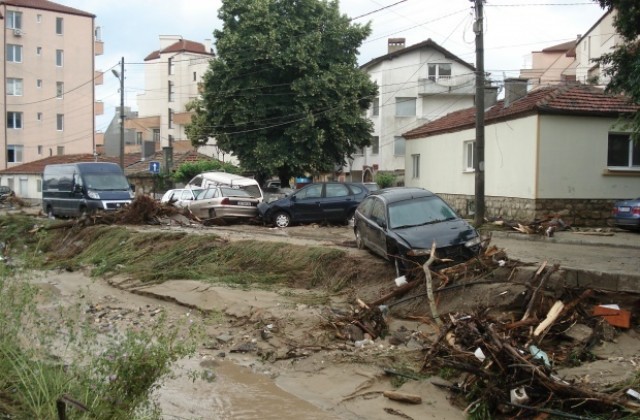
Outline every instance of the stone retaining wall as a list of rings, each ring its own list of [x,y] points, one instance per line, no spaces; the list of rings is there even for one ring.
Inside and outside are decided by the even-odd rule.
[[[571,226],[593,226],[597,227],[612,226],[611,212],[613,203],[618,200],[604,199],[529,199],[510,197],[496,197],[486,196],[485,201],[485,216],[490,219],[498,218],[526,223],[536,220],[541,220],[553,217],[558,217]],[[462,216],[470,219],[474,213],[475,197],[470,195],[438,194],[447,202]]]

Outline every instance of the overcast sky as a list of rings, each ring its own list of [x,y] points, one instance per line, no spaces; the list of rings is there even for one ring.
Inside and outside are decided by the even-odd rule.
[[[96,59],[96,69],[106,71],[118,65],[122,56],[125,60],[125,105],[137,110],[136,95],[144,91],[143,65],[145,56],[159,48],[159,35],[180,35],[189,40],[200,42],[213,38],[213,31],[222,27],[217,15],[221,0],[53,0],[58,3],[77,8],[96,15],[96,25],[101,27],[105,53]],[[584,34],[605,13],[594,0],[486,0],[485,5],[485,69],[497,80],[518,75],[532,52],[574,39],[579,34]],[[462,59],[475,65],[475,36],[472,29],[473,17],[472,1],[465,0],[341,0],[340,5],[342,12],[353,18],[366,15],[353,21],[359,23],[372,22],[372,34],[363,44],[360,50],[359,63],[364,63],[387,52],[387,38],[392,37],[405,37],[407,46],[430,38]],[[97,89],[97,99],[105,102],[105,115],[98,119],[97,130],[104,130],[115,113],[115,106],[119,104],[118,80],[109,73],[104,76],[104,85]]]

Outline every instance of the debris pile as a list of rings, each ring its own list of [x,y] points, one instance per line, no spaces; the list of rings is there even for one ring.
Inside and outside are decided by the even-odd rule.
[[[505,221],[501,219],[497,219],[491,222],[495,225],[507,227],[519,232],[531,235],[534,234],[552,237],[556,231],[562,231],[571,229],[571,227],[558,217],[550,217],[543,220],[535,220],[529,223],[524,224],[516,221]]]

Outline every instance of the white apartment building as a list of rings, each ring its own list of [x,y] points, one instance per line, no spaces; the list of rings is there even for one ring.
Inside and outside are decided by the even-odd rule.
[[[405,38],[389,38],[388,43],[388,53],[361,66],[379,86],[379,97],[374,99],[373,104],[367,115],[375,125],[371,146],[360,151],[344,170],[353,181],[373,181],[378,171],[395,173],[397,183],[403,183],[405,164],[405,140],[402,133],[454,111],[473,106],[475,91],[475,67],[459,58],[430,39],[405,48]]]
[[[0,68],[3,81],[1,91],[4,118],[0,119],[0,135],[2,139],[0,150],[0,170],[51,156],[73,153],[94,153],[95,114],[102,108],[95,106],[94,81],[101,82],[101,76],[94,71],[94,56],[102,54],[103,44],[97,37],[93,14],[45,0],[12,0],[0,2],[0,13],[4,21],[4,30],[1,35],[5,53],[5,65]]]
[[[191,113],[186,110],[186,104],[200,95],[202,79],[209,66],[209,62],[214,56],[211,47],[211,39],[201,43],[187,40],[177,35],[160,35],[160,49],[149,54],[145,59],[145,92],[137,96],[138,117],[126,121],[127,130],[135,130],[137,144],[154,141],[156,150],[171,146],[177,151],[189,150],[192,146],[185,133],[185,125],[191,122]]]

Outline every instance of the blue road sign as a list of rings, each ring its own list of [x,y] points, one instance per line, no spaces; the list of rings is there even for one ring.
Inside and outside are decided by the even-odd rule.
[[[160,162],[154,161],[150,161],[149,164],[149,171],[154,174],[159,174],[160,170]]]

